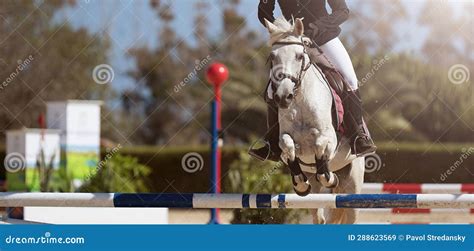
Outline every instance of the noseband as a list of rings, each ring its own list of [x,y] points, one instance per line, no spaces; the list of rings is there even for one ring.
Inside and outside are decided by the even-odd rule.
[[[301,67],[298,76],[293,76],[292,74],[284,73],[278,73],[277,72],[278,76],[273,76],[273,79],[276,79],[280,81],[287,79],[291,80],[294,84],[294,89],[293,87],[294,95],[296,95],[296,92],[299,88],[301,86],[302,80],[306,72],[311,66],[311,62],[310,61],[307,65],[306,62],[306,57],[303,57]],[[308,55],[306,50],[307,46],[303,41],[301,38],[301,42],[276,42],[272,44],[275,45],[280,45],[284,46],[291,45],[298,45],[303,46],[305,55]],[[271,86],[273,91],[277,90],[276,89],[273,80]],[[271,66],[272,72],[271,74],[273,75],[273,63]],[[270,61],[270,57],[269,56],[268,61]]]

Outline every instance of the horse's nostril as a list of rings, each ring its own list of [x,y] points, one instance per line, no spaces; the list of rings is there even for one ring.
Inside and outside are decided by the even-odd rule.
[[[288,94],[287,98],[285,99],[290,100],[292,100],[294,96],[292,95],[294,94]]]

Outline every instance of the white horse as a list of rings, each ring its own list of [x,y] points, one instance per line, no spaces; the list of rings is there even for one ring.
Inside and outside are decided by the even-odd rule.
[[[333,125],[332,110],[332,94],[321,73],[311,62],[305,48],[312,42],[304,34],[304,26],[301,19],[296,19],[293,25],[283,18],[279,18],[273,23],[266,20],[267,29],[270,33],[272,49],[270,57],[272,65],[271,76],[272,82],[267,91],[267,95],[278,105],[279,110],[280,136],[279,145],[282,150],[281,159],[290,167],[294,188],[297,194],[304,196],[310,193],[360,193],[363,183],[365,163],[363,157],[357,157],[351,153],[348,139],[343,137],[338,147],[336,131]],[[317,209],[312,211],[314,223],[320,224],[327,223],[335,223],[350,224],[356,222],[358,212],[354,209]]]

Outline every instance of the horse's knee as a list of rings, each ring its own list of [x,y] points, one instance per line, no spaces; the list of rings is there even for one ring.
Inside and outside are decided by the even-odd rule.
[[[293,140],[289,134],[283,134],[280,139],[280,143],[279,141],[280,146],[282,149],[286,149],[290,148],[294,149],[295,145]]]
[[[293,140],[290,135],[286,134],[283,134],[280,139],[279,144],[281,151],[282,149],[283,154],[288,155],[283,157],[290,160],[290,161],[294,161],[296,156],[295,149],[295,145]]]
[[[332,158],[334,154],[336,149],[336,145],[331,141],[329,137],[323,136],[321,136],[316,138],[314,146],[314,153],[317,159],[330,159]]]

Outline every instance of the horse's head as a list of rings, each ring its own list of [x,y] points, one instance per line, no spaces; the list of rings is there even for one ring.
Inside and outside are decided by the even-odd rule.
[[[306,52],[305,48],[304,31],[304,27],[302,19],[296,19],[292,25],[285,18],[279,18],[272,23],[265,19],[267,29],[271,35],[270,43],[272,46],[272,51],[269,57],[272,66],[271,73],[271,87],[273,99],[280,108],[285,109],[289,107],[293,101],[298,90],[301,84],[304,73],[311,65],[309,57]]]

